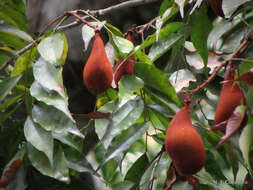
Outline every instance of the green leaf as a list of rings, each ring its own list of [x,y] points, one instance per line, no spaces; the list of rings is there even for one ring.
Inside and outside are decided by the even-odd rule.
[[[0,121],[0,126],[3,125],[3,124],[6,120],[10,118],[10,117],[21,105],[21,103],[17,103],[19,104],[15,104],[17,105],[13,108],[12,108],[2,115],[1,114]]]
[[[47,37],[40,42],[38,46],[38,50],[43,59],[48,62],[54,65],[60,65],[58,64],[64,65],[68,50],[68,44],[65,35],[62,33],[55,33],[57,34],[53,34]]]
[[[41,125],[44,129],[48,131],[52,131],[58,133],[66,133],[70,128],[74,128],[75,125],[72,120],[68,117],[61,111],[52,106],[50,106],[41,102],[33,106],[32,113],[33,120],[37,123]]]
[[[0,20],[4,20],[6,24],[10,24],[26,32],[29,31],[27,24],[27,21],[25,15],[19,12],[10,6],[9,7],[6,3],[3,7],[1,4],[0,9]]]
[[[175,112],[173,112],[165,108],[165,107],[154,104],[148,106],[149,109],[160,122],[163,127],[163,129],[167,129],[167,128],[172,117],[174,116]]]
[[[16,49],[21,49],[25,46],[22,40],[15,35],[2,31],[0,31],[0,43],[13,48]]]
[[[154,89],[160,92],[166,97],[168,102],[170,102],[170,101],[177,104],[177,105],[181,106],[181,104],[173,87],[170,83],[168,79],[163,72],[158,69],[153,65],[142,62],[136,62],[134,68],[135,74],[143,80],[144,80],[145,86],[147,86],[149,88]]]
[[[81,153],[82,151],[81,147],[79,145],[69,134],[65,134],[53,132],[52,134],[54,138],[55,139],[56,139],[65,144],[75,149]]]
[[[124,180],[127,180],[132,182],[136,184],[137,183],[140,181],[141,177],[143,174],[145,170],[149,165],[149,159],[146,153],[145,153],[140,157],[139,157],[127,172],[125,177]]]
[[[173,45],[177,42],[182,38],[182,35],[178,34],[171,33],[168,37],[158,41],[159,42],[154,43],[152,47],[150,49],[148,56],[151,61],[155,61],[156,60],[160,57],[166,52],[173,47]]]
[[[30,89],[30,92],[32,96],[36,98],[36,99],[45,103],[48,105],[51,105],[65,113],[74,123],[74,119],[73,119],[71,114],[68,108],[68,103],[67,99],[64,98],[57,93],[53,91],[49,91],[45,89],[41,86],[39,82],[35,81],[32,85]]]
[[[124,137],[121,141],[111,145],[108,150],[104,159],[101,165],[105,164],[106,162],[115,157],[121,153],[126,150],[136,141],[142,137],[142,136],[146,131],[149,126],[149,124],[147,123],[140,123],[142,124],[138,124],[131,127],[135,129],[134,132],[132,129],[132,133],[123,133],[126,134]]]
[[[126,181],[122,181],[116,184],[113,184],[112,187],[113,190],[131,190],[131,188],[132,188],[134,184],[132,182]]]
[[[37,124],[33,122],[31,117],[29,116],[28,116],[24,125],[24,132],[26,140],[31,143],[34,147],[40,151],[41,151],[46,154],[52,165],[53,163],[53,143],[54,145],[53,138],[51,132],[49,132],[45,130]]]
[[[163,1],[160,7],[158,15],[160,16],[163,15],[166,10],[171,7],[172,3],[172,1],[170,0],[163,0]]]
[[[178,92],[184,88],[189,86],[190,84],[190,82],[195,82],[197,81],[195,77],[190,70],[186,69],[182,69],[178,70],[171,74],[169,80],[174,87],[176,92]]]
[[[26,52],[20,56],[18,58],[15,63],[13,71],[11,73],[11,77],[16,76],[21,74],[31,67],[33,62],[35,59],[37,55],[37,48],[33,48],[33,49]]]
[[[39,151],[35,148],[29,143],[27,144],[28,150],[28,157],[30,160],[33,166],[44,175],[49,176],[53,178],[57,179],[66,183],[68,183],[70,182],[70,178],[69,178],[67,161],[63,152],[61,148],[59,148],[56,154],[54,159],[53,166],[51,166],[47,157],[43,153]]]
[[[111,33],[117,36],[119,36],[124,38],[124,35],[119,29],[112,25],[108,23],[107,22],[106,27],[107,27],[109,28],[110,32],[113,32]]]
[[[138,120],[141,114],[142,114],[144,107],[143,101],[141,99],[137,98],[136,99],[128,101],[128,102],[122,105],[118,105],[121,106],[114,112],[112,114],[110,122],[101,141],[105,148],[107,149],[111,142],[113,138],[117,135],[121,133],[121,131],[125,130],[136,122],[137,118]]]
[[[144,82],[139,78],[135,76],[125,75],[120,79],[119,84],[119,90],[118,97],[119,95],[119,100],[121,103],[126,102],[135,98],[136,96],[135,92],[140,89],[143,88],[144,84]]]
[[[243,155],[243,157],[251,172],[252,172],[252,166],[250,164],[250,157],[249,159],[250,152],[253,142],[252,133],[253,135],[253,125],[252,118],[248,123],[246,127],[245,126],[240,136],[239,141],[239,146],[241,151]]]
[[[120,52],[125,53],[123,54],[127,54],[129,53],[133,50],[134,46],[133,46],[132,42],[131,42],[128,40],[124,38],[114,35],[112,35],[112,38],[115,45],[116,45]]]
[[[102,169],[103,174],[103,178],[108,182],[110,182],[112,179],[116,171],[116,170],[118,167],[117,161],[113,159],[111,159],[103,165],[101,169]]]
[[[1,31],[12,34],[22,39],[27,41],[28,42],[33,42],[33,38],[28,34],[25,32],[21,30],[19,30],[19,29],[9,25],[0,25],[0,31]]]
[[[183,25],[183,23],[181,22],[173,22],[166,25],[166,26],[161,29],[159,35],[157,36],[159,36],[158,40],[160,40],[166,37],[170,34],[179,30]],[[145,41],[142,43],[138,49],[138,51],[140,51],[145,48],[151,45],[156,42],[156,35],[155,33],[147,37]]]
[[[53,90],[57,92],[64,98],[66,98],[67,95],[65,93],[63,84],[62,73],[62,68],[56,69],[53,65],[48,62],[46,62],[43,58],[39,58],[35,63],[33,67],[33,74],[36,81],[40,83],[43,87],[49,90]]]
[[[84,25],[82,28],[82,36],[84,43],[84,51],[86,51],[88,47],[90,41],[95,34],[95,33],[94,29],[88,26],[89,25]],[[104,21],[102,22],[90,22],[91,25],[96,26],[100,29],[103,27],[106,22]]]
[[[232,169],[233,171],[234,181],[236,181],[237,174],[239,169],[239,159],[237,153],[230,147],[232,146],[225,145],[224,147],[226,151],[228,157],[231,163]]]
[[[9,99],[5,102],[3,103],[5,104],[1,104],[0,107],[0,112],[5,109],[6,109],[10,106],[15,103],[19,100],[20,100],[23,95],[18,95]]]
[[[125,75],[123,75],[119,83],[119,86],[121,86],[128,91],[134,92],[135,91],[139,90],[144,87],[144,82],[139,78],[135,76]]]
[[[21,75],[19,76],[6,78],[2,81],[0,83],[0,102],[8,95],[14,86],[15,86],[22,76]]]
[[[193,28],[191,34],[191,41],[193,42],[194,46],[195,47],[202,58],[206,66],[208,60],[208,56],[207,41],[208,35],[212,28],[212,25],[209,20],[207,14],[207,10],[205,6],[201,6],[203,7],[197,11],[194,12],[193,19]],[[197,23],[196,21],[197,19]]]
[[[163,145],[165,141],[165,137],[167,137],[163,134],[165,133],[158,133],[154,135],[152,135],[152,138],[158,143],[162,145]]]
[[[223,181],[227,181],[227,179],[222,172],[221,168],[220,167],[216,161],[214,156],[212,152],[208,150],[206,150],[206,157],[205,170],[213,177],[217,180],[217,182]]]
[[[141,190],[145,190],[150,189],[151,180],[154,168],[156,162],[152,162],[154,163],[150,164],[148,168],[147,167],[145,171],[144,169],[144,172],[139,183],[139,189]]]

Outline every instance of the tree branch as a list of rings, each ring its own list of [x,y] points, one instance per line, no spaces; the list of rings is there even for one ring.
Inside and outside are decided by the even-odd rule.
[[[197,92],[209,84],[215,77],[218,72],[225,66],[231,64],[234,60],[234,59],[238,57],[246,51],[250,44],[250,43],[253,39],[253,33],[249,35],[240,45],[234,52],[230,57],[229,59],[223,62],[220,66],[216,67],[212,74],[209,76],[207,80],[200,85],[194,89],[188,90],[182,90],[178,93],[185,94],[183,93],[192,94],[196,92]]]
[[[107,8],[96,10],[90,11],[90,14],[98,16],[104,16],[112,12],[117,10],[126,9],[132,7],[134,7],[142,5],[157,2],[161,0],[129,0],[116,5],[111,6]],[[60,31],[64,31],[65,30],[79,25],[80,23],[79,21],[75,21],[71,23],[60,27],[58,28]],[[87,18],[86,16],[85,18]]]
[[[128,8],[142,5],[151,3],[161,1],[159,0],[128,0],[130,1],[126,1],[116,5],[103,9],[98,10],[93,12],[92,10],[91,13],[96,14],[99,16],[102,16],[112,12],[116,10],[119,10]]]

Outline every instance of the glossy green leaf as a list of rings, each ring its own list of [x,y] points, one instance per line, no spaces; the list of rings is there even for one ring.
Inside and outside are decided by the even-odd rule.
[[[84,43],[84,51],[86,51],[88,47],[90,41],[95,34],[95,33],[94,29],[90,28],[88,25],[84,25],[82,28],[82,36]],[[91,25],[96,26],[100,29],[103,27],[106,22],[104,21],[102,22],[90,22]]]
[[[57,34],[53,34],[47,37],[40,42],[38,46],[38,50],[40,54],[43,58],[46,61],[54,65],[64,64],[67,55],[68,49],[68,44],[65,35],[62,33],[55,33]]]
[[[32,116],[34,121],[39,124],[46,130],[48,131],[52,131],[58,133],[66,133],[70,128],[74,128],[75,125],[72,120],[68,117],[61,111],[52,106],[50,106],[41,102],[39,103],[34,105],[32,111]]]
[[[135,76],[125,75],[123,75],[119,83],[119,86],[121,86],[128,91],[134,92],[135,91],[139,90],[144,87],[144,82],[139,78]]]
[[[132,188],[134,184],[132,182],[126,181],[122,181],[118,183],[112,185],[112,189],[115,190],[131,190],[131,188]]]
[[[152,89],[156,90],[160,92],[167,98],[168,102],[172,102],[175,103],[180,106],[181,104],[173,87],[170,83],[168,79],[163,72],[158,69],[153,65],[141,62],[137,62],[134,67],[135,74],[143,80],[145,84],[145,86],[149,87],[152,91]]]
[[[170,8],[171,4],[171,0],[163,0],[163,2],[161,4],[158,15],[162,16],[160,15],[164,14],[165,11],[169,8]]]
[[[17,101],[21,99],[22,95],[18,95],[16,96],[9,99],[7,99],[9,100],[0,105],[0,112],[5,109],[6,109],[10,106],[17,102]]]
[[[173,86],[174,87],[176,92],[178,92],[184,88],[189,86],[190,84],[190,82],[195,82],[197,81],[195,77],[192,73],[192,72],[187,69],[182,69],[178,70],[171,74],[170,79],[169,77],[170,82]]]
[[[0,83],[0,102],[9,94],[12,89],[17,83],[20,80],[21,76],[21,75],[19,76],[6,78],[2,81]]]
[[[2,31],[0,31],[0,43],[15,49],[21,49],[25,46],[22,40],[15,35]]]
[[[0,6],[0,19],[5,21],[6,24],[9,24],[14,26],[26,32],[28,32],[29,31],[27,21],[25,16],[26,15],[21,13],[7,4]]]
[[[181,22],[174,22],[170,23],[163,27],[160,31],[158,40],[160,40],[166,37],[170,34],[179,30],[183,25],[183,23]],[[153,35],[148,36],[144,42],[142,43],[138,49],[139,51],[151,45],[156,42],[156,34],[151,34]]]
[[[207,11],[204,5],[199,11],[195,11],[194,13],[193,20],[193,28],[191,34],[191,41],[193,42],[194,46],[195,47],[202,58],[205,64],[207,64],[208,58],[208,54],[207,43],[208,35],[210,32],[212,28],[212,24],[210,22],[208,18]],[[198,20],[197,21],[197,22],[194,21]]]
[[[57,93],[53,91],[49,91],[45,89],[36,81],[31,85],[30,92],[32,96],[36,98],[36,99],[45,103],[49,105],[51,105],[65,113],[70,119],[74,121],[68,108],[68,103],[67,99],[64,98]]]
[[[252,118],[248,123],[246,127],[243,130],[240,136],[239,141],[239,145],[241,152],[242,150],[243,157],[246,163],[252,172],[252,167],[250,163],[250,156],[249,158],[251,148],[253,143],[253,137],[252,139],[253,130],[253,125]]]
[[[156,60],[171,48],[174,44],[175,43],[183,37],[182,35],[178,34],[171,33],[168,37],[158,41],[159,42],[154,43],[152,47],[150,49],[148,56],[152,62]]]
[[[206,150],[206,161],[205,166],[204,166],[206,171],[213,177],[218,181],[216,182],[224,181],[228,180],[227,179],[224,175],[221,169],[218,164],[215,160],[215,158],[212,152]]]
[[[68,134],[60,133],[53,132],[52,134],[54,139],[56,139],[65,144],[75,149],[80,152],[82,152],[81,148],[77,142]]]
[[[35,80],[40,83],[43,87],[49,90],[53,90],[57,92],[64,98],[66,98],[66,95],[64,90],[62,74],[62,69],[60,68],[56,68],[51,64],[47,62],[42,58],[40,58],[34,63],[33,68],[33,73]]]
[[[144,133],[145,133],[149,126],[149,124],[147,123],[142,123],[140,124],[139,124],[132,126],[135,130],[130,134],[125,135],[124,139],[121,141],[114,144],[110,146],[102,163],[102,165],[122,152],[126,150],[136,141],[141,138]]]
[[[138,120],[143,111],[144,107],[143,101],[141,99],[137,98],[136,99],[128,101],[128,102],[121,106],[114,112],[112,114],[110,122],[101,140],[102,143],[106,149],[108,148],[113,138],[117,135],[121,133],[121,131],[125,130],[136,122],[137,118]]]
[[[108,23],[107,22],[106,27],[110,28],[109,29],[112,33],[113,34],[117,36],[124,37],[124,35],[119,29],[112,25]]]
[[[135,92],[140,89],[143,88],[144,84],[144,82],[139,78],[135,76],[124,75],[126,76],[122,76],[121,80],[119,82],[119,92],[118,94],[120,103],[123,104],[123,103],[134,99],[136,96]]]
[[[24,125],[24,132],[26,140],[31,143],[34,147],[40,151],[41,151],[47,155],[47,157],[50,161],[51,164],[53,164],[53,148],[54,144],[53,139],[51,132],[49,132],[45,130],[37,124],[33,122],[32,118],[29,116],[28,116]]]
[[[44,153],[39,151],[35,148],[29,143],[27,144],[28,150],[28,157],[34,167],[43,174],[59,180],[63,182],[68,183],[70,182],[70,178],[69,178],[67,161],[63,152],[61,148],[59,148],[54,158],[53,166],[50,164],[48,159]]]
[[[143,154],[143,155],[139,157],[127,172],[125,177],[124,180],[127,180],[132,182],[136,184],[137,183],[140,181],[141,177],[143,174],[145,170],[149,165],[149,159],[146,153]]]
[[[37,48],[33,48],[33,49],[26,52],[17,58],[16,62],[15,63],[13,71],[11,72],[11,76],[16,76],[21,74],[27,70],[32,66],[33,62],[35,59],[37,55]]]
[[[141,177],[139,184],[139,189],[141,190],[145,190],[150,189],[150,187],[152,180],[152,176],[155,164],[155,162],[152,163],[148,166],[150,167],[147,167],[144,171],[143,175]]]
[[[113,159],[111,159],[105,163],[102,167],[101,170],[102,170],[104,179],[108,182],[110,182],[112,179],[116,171],[116,170],[118,167],[117,161]]]
[[[232,168],[234,177],[234,181],[236,181],[237,174],[239,170],[239,159],[237,153],[230,147],[232,146],[224,146],[225,149],[228,157],[231,163]]]
[[[112,35],[112,38],[115,45],[116,45],[120,52],[125,53],[123,54],[127,54],[129,53],[133,50],[134,46],[133,46],[132,42],[131,42],[128,40],[124,38],[114,35]]]
[[[0,126],[3,125],[4,122],[8,119],[10,119],[11,115],[20,107],[21,103],[17,104],[16,105],[14,108],[12,108],[6,112],[2,115],[1,114],[0,121]]]
[[[19,30],[19,29],[9,25],[0,25],[0,31],[4,31],[4,32],[12,34],[20,38],[29,42],[32,42],[33,40],[31,36],[27,33],[21,30]]]

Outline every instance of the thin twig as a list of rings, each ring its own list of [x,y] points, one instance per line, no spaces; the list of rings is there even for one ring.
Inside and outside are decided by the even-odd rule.
[[[70,11],[66,12],[67,16],[68,14],[71,15],[72,15],[78,19],[84,24],[85,24],[90,27],[94,29],[94,30],[98,30],[99,29],[95,26],[91,24],[83,18],[77,14],[77,11]]]
[[[89,13],[98,16],[104,16],[112,12],[119,10],[126,9],[132,7],[134,7],[142,5],[157,2],[161,0],[131,0],[129,1],[123,2],[119,4],[115,5],[102,9],[97,10],[89,11]],[[75,21],[71,23],[60,27],[58,28],[60,31],[64,31],[65,30],[79,25],[80,23],[81,22]],[[86,16],[82,18],[87,18],[87,16]]]
[[[216,75],[224,66],[232,64],[232,63],[234,60],[234,58],[236,58],[240,56],[240,55],[246,51],[250,44],[253,38],[253,34],[251,34],[244,40],[236,50],[230,57],[228,60],[224,61],[223,62],[222,64],[214,69],[213,73],[209,76],[207,80],[200,85],[194,89],[188,90],[182,90],[178,93],[184,94],[185,93],[192,94],[197,92],[203,88],[207,85],[214,79]]]

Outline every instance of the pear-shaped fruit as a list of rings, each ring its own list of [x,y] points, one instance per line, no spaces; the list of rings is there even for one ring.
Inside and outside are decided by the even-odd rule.
[[[88,90],[94,94],[98,94],[102,93],[108,89],[111,85],[113,77],[113,71],[111,63],[110,63],[106,54],[104,44],[99,32],[96,32],[94,42],[91,53],[86,64],[85,65],[83,72],[83,77],[84,83],[88,89]]]
[[[189,105],[184,106],[174,117],[171,122],[166,133],[165,143],[165,147],[169,155],[173,161],[175,167],[177,171],[180,175],[187,176],[192,175],[196,173],[204,166],[206,158],[204,147],[202,140],[200,136],[192,124],[188,113],[189,109]]]
[[[236,107],[241,104],[242,100],[245,104],[245,100],[243,92],[238,85],[234,82],[234,78],[235,72],[234,68],[231,68],[229,72],[225,78],[223,83],[219,100],[217,106],[215,116],[215,124],[218,124],[229,119]]]
[[[132,56],[126,60],[122,64],[123,59],[119,59],[114,69],[116,73],[115,72],[114,79],[116,86],[118,86],[118,83],[122,76],[125,75],[133,75],[134,73],[134,65],[136,61],[135,56]],[[133,39],[132,32],[129,32],[126,38],[128,40],[132,42],[133,42]]]

